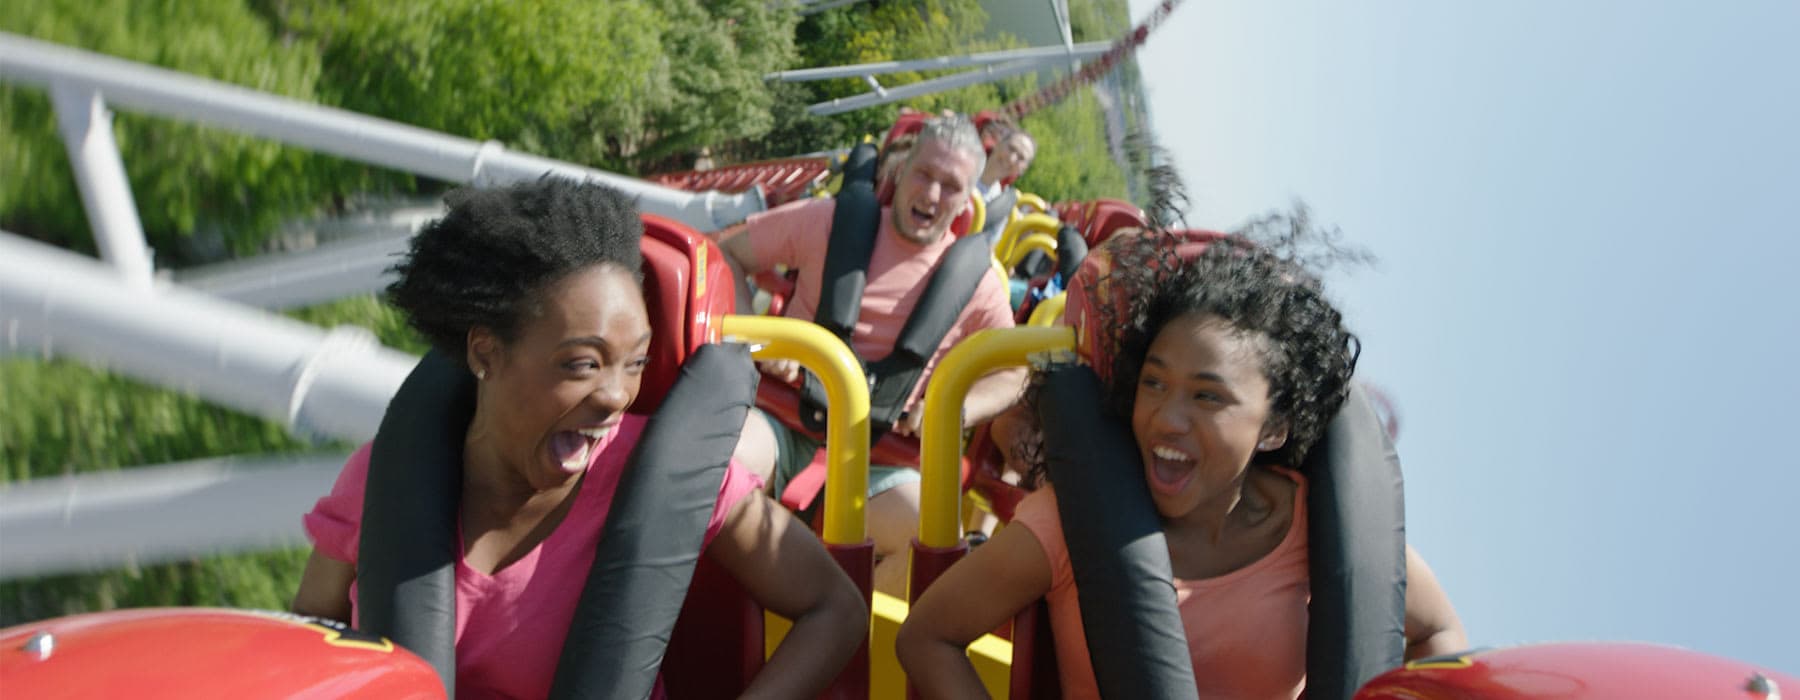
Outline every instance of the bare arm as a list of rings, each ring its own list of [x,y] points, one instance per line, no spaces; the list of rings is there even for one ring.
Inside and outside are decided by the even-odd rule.
[[[749,280],[751,275],[762,271],[754,267],[755,259],[749,238],[747,224],[738,224],[722,230],[716,234],[715,239],[719,244],[726,262],[732,272],[735,284],[737,314],[754,314],[752,306],[753,297]]]
[[[1411,660],[1468,650],[1469,646],[1466,633],[1447,595],[1424,560],[1409,543],[1406,548],[1405,638],[1407,642],[1404,659]]]
[[[970,428],[991,420],[1015,404],[1022,395],[1029,373],[1023,368],[1012,368],[989,373],[971,385],[963,401],[963,428]],[[903,435],[917,435],[923,424],[924,404],[922,400],[894,426],[894,432]]]
[[[1037,539],[1025,526],[1005,526],[993,538],[946,571],[913,606],[899,632],[895,648],[913,689],[926,698],[985,698],[985,690],[966,653],[967,645],[1046,594],[1051,586],[1050,563]]]
[[[705,553],[728,570],[761,606],[794,621],[792,629],[744,694],[745,698],[793,698],[818,696],[845,665],[866,638],[869,612],[857,588],[826,552],[816,537],[793,517],[760,494],[751,494],[734,506],[722,530]]]
[[[353,564],[337,560],[323,554],[315,548],[308,559],[296,594],[291,606],[292,611],[299,614],[335,620],[348,624],[351,620],[352,608],[349,596],[349,588],[355,577],[355,568]]]
[[[1015,404],[1022,396],[1028,377],[1028,371],[1022,367],[997,371],[986,375],[972,385],[964,401],[964,427],[970,427],[988,422]]]

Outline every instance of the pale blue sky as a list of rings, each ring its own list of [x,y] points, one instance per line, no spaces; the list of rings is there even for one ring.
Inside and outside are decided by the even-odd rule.
[[[1191,224],[1224,228],[1297,197],[1382,258],[1379,268],[1333,279],[1335,295],[1366,342],[1361,375],[1388,388],[1402,407],[1410,537],[1436,568],[1479,646],[1555,640],[1626,639],[1666,643],[1800,672],[1800,409],[1800,299],[1794,265],[1800,253],[1800,3],[1783,1],[1659,2],[1523,0],[1487,3],[1194,0],[1183,5],[1139,54],[1158,131],[1196,197]],[[1133,17],[1143,17],[1150,2],[1132,0]]]

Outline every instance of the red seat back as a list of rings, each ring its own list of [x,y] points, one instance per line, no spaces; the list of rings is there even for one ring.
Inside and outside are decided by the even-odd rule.
[[[1116,232],[1127,227],[1143,228],[1147,226],[1147,218],[1141,209],[1128,202],[1111,199],[1101,199],[1094,202],[1087,208],[1082,235],[1092,250]]]
[[[642,244],[645,299],[652,333],[649,362],[633,412],[652,413],[679,375],[682,362],[702,344],[718,340],[718,318],[734,312],[735,289],[729,269],[715,243],[679,223],[649,214],[642,216],[645,229]],[[761,668],[763,657],[762,610],[727,571],[701,556],[664,659],[663,678],[672,697],[736,697]]]
[[[731,273],[715,243],[682,224],[646,213],[642,218],[645,230],[641,245],[643,255],[644,293],[652,334],[649,359],[638,398],[629,410],[642,414],[653,413],[673,383],[685,358],[701,345],[717,339],[716,318],[734,312],[735,294]]]
[[[1009,697],[1024,700],[1041,700],[1061,698],[1060,677],[1050,616],[1046,599],[1040,598],[1019,612],[1012,621],[1011,633],[1013,648],[1013,655],[1010,668]]]

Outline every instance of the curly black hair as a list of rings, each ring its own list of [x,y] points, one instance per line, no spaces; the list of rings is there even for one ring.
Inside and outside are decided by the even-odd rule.
[[[1109,274],[1099,282],[1119,304],[1100,307],[1101,339],[1110,344],[1095,355],[1111,358],[1103,378],[1107,415],[1130,421],[1141,366],[1152,342],[1166,323],[1189,313],[1219,316],[1235,329],[1258,338],[1264,373],[1270,384],[1270,418],[1288,426],[1288,439],[1281,448],[1256,454],[1253,463],[1298,467],[1346,399],[1361,343],[1344,325],[1342,315],[1324,296],[1319,278],[1308,269],[1338,262],[1368,261],[1368,253],[1336,246],[1334,233],[1313,229],[1302,206],[1290,213],[1275,214],[1253,221],[1239,233],[1216,240],[1191,260],[1182,261],[1175,252],[1179,237],[1159,230],[1125,238],[1108,247],[1113,259]],[[1026,443],[1015,452],[1032,465],[1027,482],[1040,483],[1045,472],[1040,446]],[[1040,397],[1035,380],[1025,399],[1034,407]],[[1328,252],[1305,254],[1322,244]]]
[[[435,347],[455,358],[462,358],[469,330],[477,326],[489,328],[506,343],[515,340],[525,317],[541,313],[542,293],[569,275],[597,265],[614,265],[641,280],[642,253],[639,246],[643,228],[633,201],[615,189],[548,175],[538,179],[495,188],[459,188],[445,195],[449,213],[421,228],[401,261],[389,269],[400,277],[387,288],[388,300],[405,313],[410,324]]]

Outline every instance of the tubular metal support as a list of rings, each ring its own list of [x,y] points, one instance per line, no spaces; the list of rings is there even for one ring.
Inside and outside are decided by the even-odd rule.
[[[1064,60],[1083,60],[1101,55],[1111,48],[1111,42],[1088,42],[1067,47],[1061,46],[1039,47],[909,60],[874,62],[869,63],[782,71],[768,74],[765,79],[795,82],[842,78],[855,78],[889,73],[947,69],[990,65],[1027,60],[1052,63]]]
[[[826,440],[827,460],[823,539],[829,545],[860,545],[866,540],[865,515],[868,483],[870,434],[868,384],[860,362],[844,342],[813,322],[778,317],[731,315],[721,318],[721,333],[728,341],[750,343],[757,359],[794,359],[819,377],[827,392],[828,407]]]
[[[822,116],[841,113],[952,89],[988,82],[1041,69],[1048,63],[1048,59],[1032,59],[988,65],[952,75],[939,77],[901,86],[887,88],[884,94],[869,93],[815,104],[808,107],[809,113]]]
[[[1003,262],[1008,269],[1014,269],[1033,250],[1043,251],[1054,259],[1056,255],[1056,240],[1046,233],[1031,233],[1014,244]]]
[[[417,359],[378,345],[365,330],[330,331],[172,286],[143,290],[126,284],[104,266],[89,258],[0,232],[0,327],[4,351],[67,355],[150,382],[195,393],[207,400],[285,424],[298,432],[356,441],[371,439],[392,396]]]
[[[742,194],[703,196],[569,163],[508,151],[496,142],[482,143],[396,122],[273,95],[174,71],[0,32],[0,78],[57,90],[80,90],[101,93],[111,105],[250,134],[362,162],[450,182],[490,184],[537,178],[547,173],[597,181],[622,190],[635,197],[643,210],[680,221],[704,232],[722,228],[764,208],[761,194],[753,189]]]
[[[1032,354],[1056,350],[1074,350],[1074,331],[1068,327],[984,329],[968,337],[949,351],[934,370],[924,396],[924,413],[921,435],[921,513],[918,541],[927,547],[944,548],[954,546],[960,539],[960,455],[962,451],[962,403],[971,386],[991,370],[1025,365]]]
[[[149,289],[153,275],[153,264],[146,245],[139,216],[112,130],[112,116],[99,92],[91,88],[69,85],[59,85],[50,91],[59,127],[101,257],[118,270],[130,286],[140,289]]]
[[[1067,292],[1061,292],[1042,300],[1032,312],[1026,325],[1034,327],[1049,327],[1057,325],[1061,321],[1066,308]]]
[[[1033,234],[1042,234],[1049,237],[1053,244],[1062,224],[1058,218],[1050,214],[1037,213],[1024,215],[1010,222],[1002,232],[995,248],[996,257],[1004,261],[1012,260],[1011,265],[1016,265],[1017,261],[1012,254],[1021,240]]]

